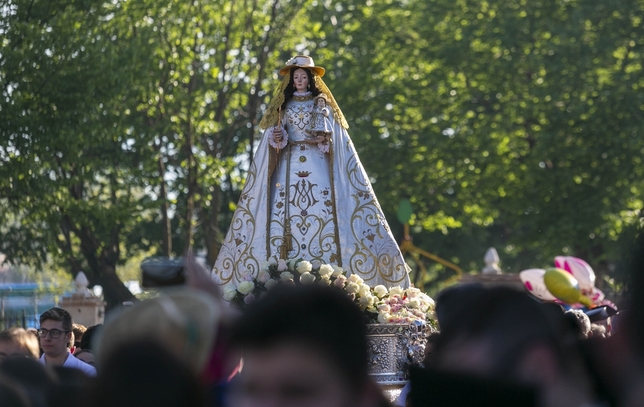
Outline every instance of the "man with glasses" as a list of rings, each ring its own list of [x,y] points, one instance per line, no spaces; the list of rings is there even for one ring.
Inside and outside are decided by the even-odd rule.
[[[48,366],[58,366],[74,368],[78,369],[90,376],[96,376],[96,369],[92,366],[83,362],[75,357],[70,353],[68,348],[70,344],[72,332],[72,319],[70,313],[61,308],[54,307],[43,313],[40,317],[40,328],[38,331],[39,339],[43,354],[40,359],[41,363]]]

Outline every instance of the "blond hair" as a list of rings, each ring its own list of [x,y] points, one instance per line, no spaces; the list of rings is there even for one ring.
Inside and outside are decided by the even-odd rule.
[[[28,355],[35,358],[39,358],[40,354],[39,343],[37,337],[33,335],[33,334],[22,328],[13,327],[0,332],[0,342],[11,342],[17,345]]]
[[[164,293],[160,296],[143,301],[118,313],[108,320],[97,339],[96,348],[97,365],[102,365],[113,356],[119,347],[138,340],[148,340],[155,341],[174,353],[197,373],[201,372],[209,357],[216,338],[221,312],[220,305],[212,297],[201,291],[185,287]]]

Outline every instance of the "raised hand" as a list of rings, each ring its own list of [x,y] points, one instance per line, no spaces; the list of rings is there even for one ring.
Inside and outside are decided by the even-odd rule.
[[[283,132],[281,127],[277,126],[274,129],[273,133],[273,137],[276,142],[279,143],[283,140]]]

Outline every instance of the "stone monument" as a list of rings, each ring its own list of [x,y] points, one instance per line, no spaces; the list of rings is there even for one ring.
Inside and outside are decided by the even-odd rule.
[[[63,297],[60,303],[60,307],[66,310],[71,314],[73,322],[83,325],[87,327],[104,323],[105,304],[103,300],[95,295],[88,289],[89,281],[82,271],[77,274],[75,281],[76,291],[69,296]]]

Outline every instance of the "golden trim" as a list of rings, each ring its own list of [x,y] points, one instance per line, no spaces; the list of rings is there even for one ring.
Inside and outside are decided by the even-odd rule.
[[[337,262],[339,267],[342,267],[342,263],[341,248],[339,234],[338,220],[336,204],[335,184],[334,171],[334,147],[332,137],[329,140],[329,167],[332,201],[332,206],[334,229],[336,248],[336,253],[338,257],[338,261]]]
[[[291,150],[291,145],[287,143],[286,150],[286,155],[285,194],[284,226],[283,240],[280,249],[280,255],[282,259],[287,259],[289,251],[292,250],[291,222],[290,215],[290,172]]]
[[[305,101],[313,99],[313,97],[311,93],[310,92],[306,95],[293,95],[291,100],[298,101]]]

